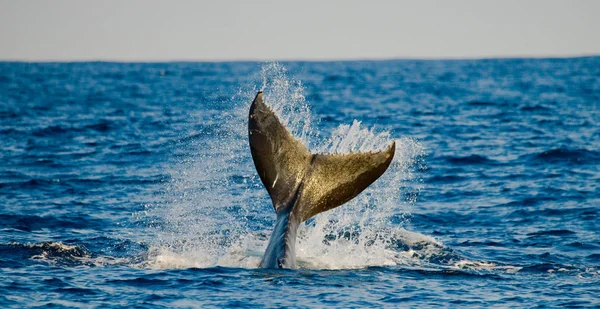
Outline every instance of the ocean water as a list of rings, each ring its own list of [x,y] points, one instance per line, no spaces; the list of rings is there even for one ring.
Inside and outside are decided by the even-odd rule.
[[[600,307],[600,57],[565,59],[521,59],[434,61],[395,60],[385,61],[246,63],[0,63],[0,307],[168,308],[179,307],[329,307]],[[396,140],[396,155],[390,169],[368,189],[347,204],[313,218],[300,227],[297,248],[299,270],[265,270],[257,268],[276,218],[270,200],[253,167],[247,140],[248,106],[258,90],[265,90],[265,98],[289,129],[314,152],[374,151]]]

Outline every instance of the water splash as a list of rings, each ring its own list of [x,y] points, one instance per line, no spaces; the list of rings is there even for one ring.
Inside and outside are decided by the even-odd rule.
[[[313,129],[317,124],[311,112],[310,106],[306,101],[304,94],[304,87],[300,81],[291,79],[288,75],[284,66],[275,62],[270,62],[262,66],[261,71],[261,76],[263,80],[261,89],[264,93],[265,100],[290,132],[305,143],[310,150],[318,138],[318,133]]]
[[[186,156],[176,164],[171,172],[172,181],[163,194],[163,201],[157,205],[150,205],[147,213],[154,218],[154,234],[159,235],[150,245],[147,266],[160,268],[183,267],[209,267],[217,265],[241,267],[257,267],[266,246],[273,224],[274,214],[266,193],[254,169],[248,149],[246,128],[248,107],[258,88],[250,86],[239,91],[225,108],[231,111],[227,119],[216,124],[211,132],[197,138],[190,144]],[[399,264],[406,251],[398,251],[394,244],[406,234],[401,226],[408,218],[421,186],[416,171],[424,152],[420,143],[407,137],[396,139],[396,155],[387,172],[377,181],[356,198],[343,206],[317,216],[300,227],[297,247],[298,259],[303,267],[336,269]],[[393,139],[388,131],[364,128],[358,120],[350,125],[341,125],[327,138],[319,138],[317,124],[305,99],[301,82],[291,79],[282,64],[268,63],[263,65],[258,79],[262,81],[260,89],[264,91],[265,100],[291,132],[306,144],[312,152],[337,153],[372,151],[384,149]]]

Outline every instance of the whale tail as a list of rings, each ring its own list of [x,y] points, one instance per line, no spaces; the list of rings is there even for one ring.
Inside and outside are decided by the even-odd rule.
[[[263,101],[263,95],[260,91],[256,96],[250,108],[248,129],[250,147],[253,160],[258,173],[271,198],[276,214],[289,213],[291,220],[298,224],[320,213],[337,207],[349,201],[360,193],[384,173],[392,161],[395,151],[395,142],[382,151],[365,153],[333,154],[313,154],[285,128],[274,113]]]

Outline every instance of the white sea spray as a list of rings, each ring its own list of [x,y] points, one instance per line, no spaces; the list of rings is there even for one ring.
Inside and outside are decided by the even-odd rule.
[[[432,238],[404,230],[403,225],[409,216],[421,185],[416,170],[424,153],[423,145],[408,136],[395,138],[384,128],[366,128],[359,120],[336,127],[328,138],[324,138],[305,98],[302,83],[289,77],[284,66],[278,63],[265,63],[260,72],[261,85],[240,90],[231,100],[226,108],[230,112],[212,131],[191,144],[191,155],[180,160],[170,172],[172,180],[162,195],[162,200],[149,210],[160,222],[154,230],[157,236],[151,244],[145,266],[163,268],[208,267],[216,266],[257,267],[269,237],[275,215],[252,163],[247,143],[247,111],[252,99],[258,90],[264,91],[265,100],[291,132],[309,147],[312,152],[327,153],[365,152],[382,150],[395,139],[396,145],[395,158],[387,172],[361,194],[343,206],[318,215],[301,226],[298,233],[297,255],[301,267],[321,269],[339,269],[401,264],[420,254],[399,249],[393,245],[399,240],[408,243],[415,239],[431,245],[419,246],[425,250],[440,250],[441,246]]]

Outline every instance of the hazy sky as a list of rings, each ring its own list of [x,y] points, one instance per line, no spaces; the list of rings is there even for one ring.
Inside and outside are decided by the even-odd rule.
[[[132,61],[173,60],[248,60],[327,59],[430,58],[468,58],[479,57],[600,55],[600,1],[571,0],[567,1],[544,0],[462,1],[313,1],[132,1],[80,1],[76,0],[44,1],[0,0],[0,60],[117,60]]]

